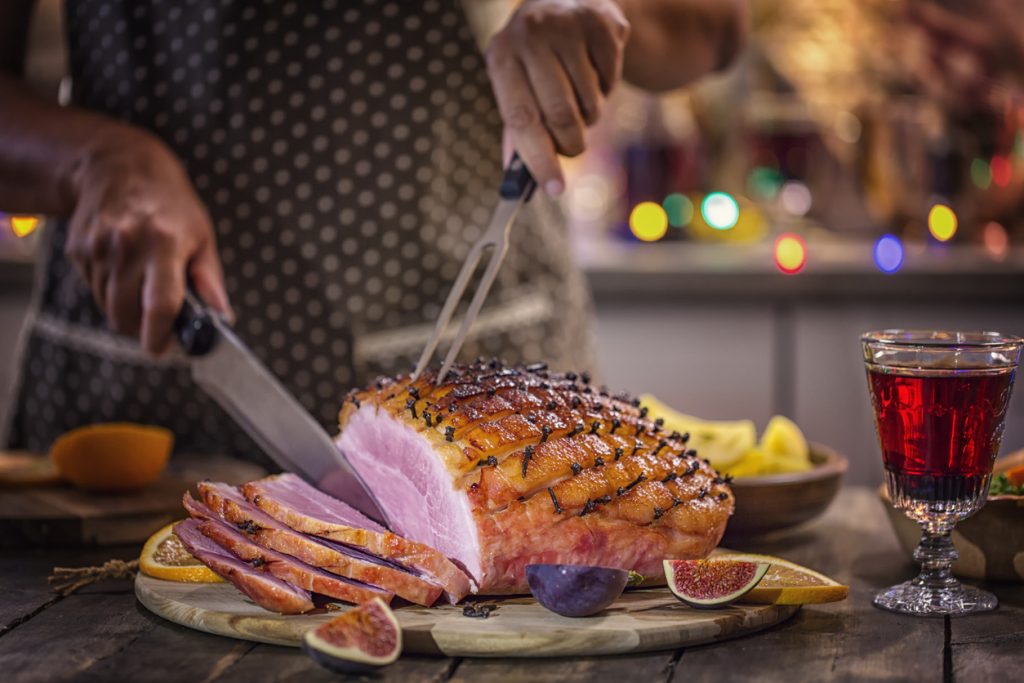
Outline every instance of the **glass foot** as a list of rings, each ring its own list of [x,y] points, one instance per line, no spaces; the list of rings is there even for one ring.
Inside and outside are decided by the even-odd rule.
[[[934,588],[923,585],[918,578],[892,587],[876,595],[872,603],[877,607],[894,612],[922,616],[953,616],[995,610],[999,604],[996,596],[986,591],[957,583],[940,588]]]

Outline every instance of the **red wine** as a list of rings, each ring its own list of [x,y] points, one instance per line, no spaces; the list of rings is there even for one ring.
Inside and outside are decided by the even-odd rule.
[[[998,452],[1015,369],[911,369],[868,365],[868,379],[890,494],[900,508],[917,502],[962,504],[967,515],[984,499],[995,458]]]

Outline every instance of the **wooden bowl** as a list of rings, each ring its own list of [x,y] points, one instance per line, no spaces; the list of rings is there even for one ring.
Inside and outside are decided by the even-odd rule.
[[[847,459],[829,448],[819,444],[811,444],[811,460],[814,468],[806,472],[736,478],[731,484],[736,500],[736,509],[727,526],[726,537],[748,537],[792,528],[816,517],[825,511],[839,490],[842,477],[849,467]]]
[[[958,523],[952,534],[954,544],[961,557],[952,566],[955,576],[972,579],[1024,582],[1024,496],[997,496],[989,499],[983,508],[971,517]],[[921,535],[919,526],[902,512],[892,507],[884,485],[877,491],[900,543],[909,556],[917,546]],[[994,472],[998,473],[1024,463],[1024,449],[996,461]]]

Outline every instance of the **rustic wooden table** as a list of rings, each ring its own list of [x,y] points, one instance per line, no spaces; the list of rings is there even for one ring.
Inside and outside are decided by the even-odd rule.
[[[778,554],[825,572],[852,585],[850,598],[842,603],[805,608],[787,622],[759,634],[711,645],[631,656],[564,659],[476,659],[404,658],[372,679],[383,681],[489,681],[541,683],[545,681],[739,681],[870,680],[874,681],[1009,680],[1020,676],[1020,653],[1024,644],[1024,585],[989,585],[1003,604],[995,613],[952,620],[907,618],[873,609],[869,598],[877,589],[910,577],[914,569],[897,548],[896,540],[872,491],[864,488],[847,488],[821,521],[781,539],[751,543],[742,549]],[[184,629],[151,615],[136,602],[130,582],[105,581],[64,599],[50,594],[45,580],[52,567],[97,564],[112,557],[128,559],[138,552],[137,546],[86,550],[72,549],[5,551],[0,559],[0,679],[8,682],[73,680],[226,682],[339,680],[293,649],[232,640]]]

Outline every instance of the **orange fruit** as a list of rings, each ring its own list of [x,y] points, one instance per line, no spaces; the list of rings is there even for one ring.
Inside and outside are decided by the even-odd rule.
[[[738,601],[745,603],[789,605],[817,604],[844,600],[849,592],[849,587],[841,584],[826,576],[810,569],[784,559],[767,555],[726,551],[715,552],[715,557],[761,563],[766,562],[772,565],[761,581]]]
[[[173,445],[173,434],[165,428],[127,423],[103,423],[77,428],[62,435],[51,445],[50,454],[61,476],[76,486],[85,490],[105,492],[121,492],[142,488],[154,482],[165,468]]]
[[[171,581],[193,583],[211,583],[224,581],[219,576],[192,556],[173,532],[176,522],[167,525],[156,532],[147,540],[139,557],[139,568],[145,574],[152,577]]]

